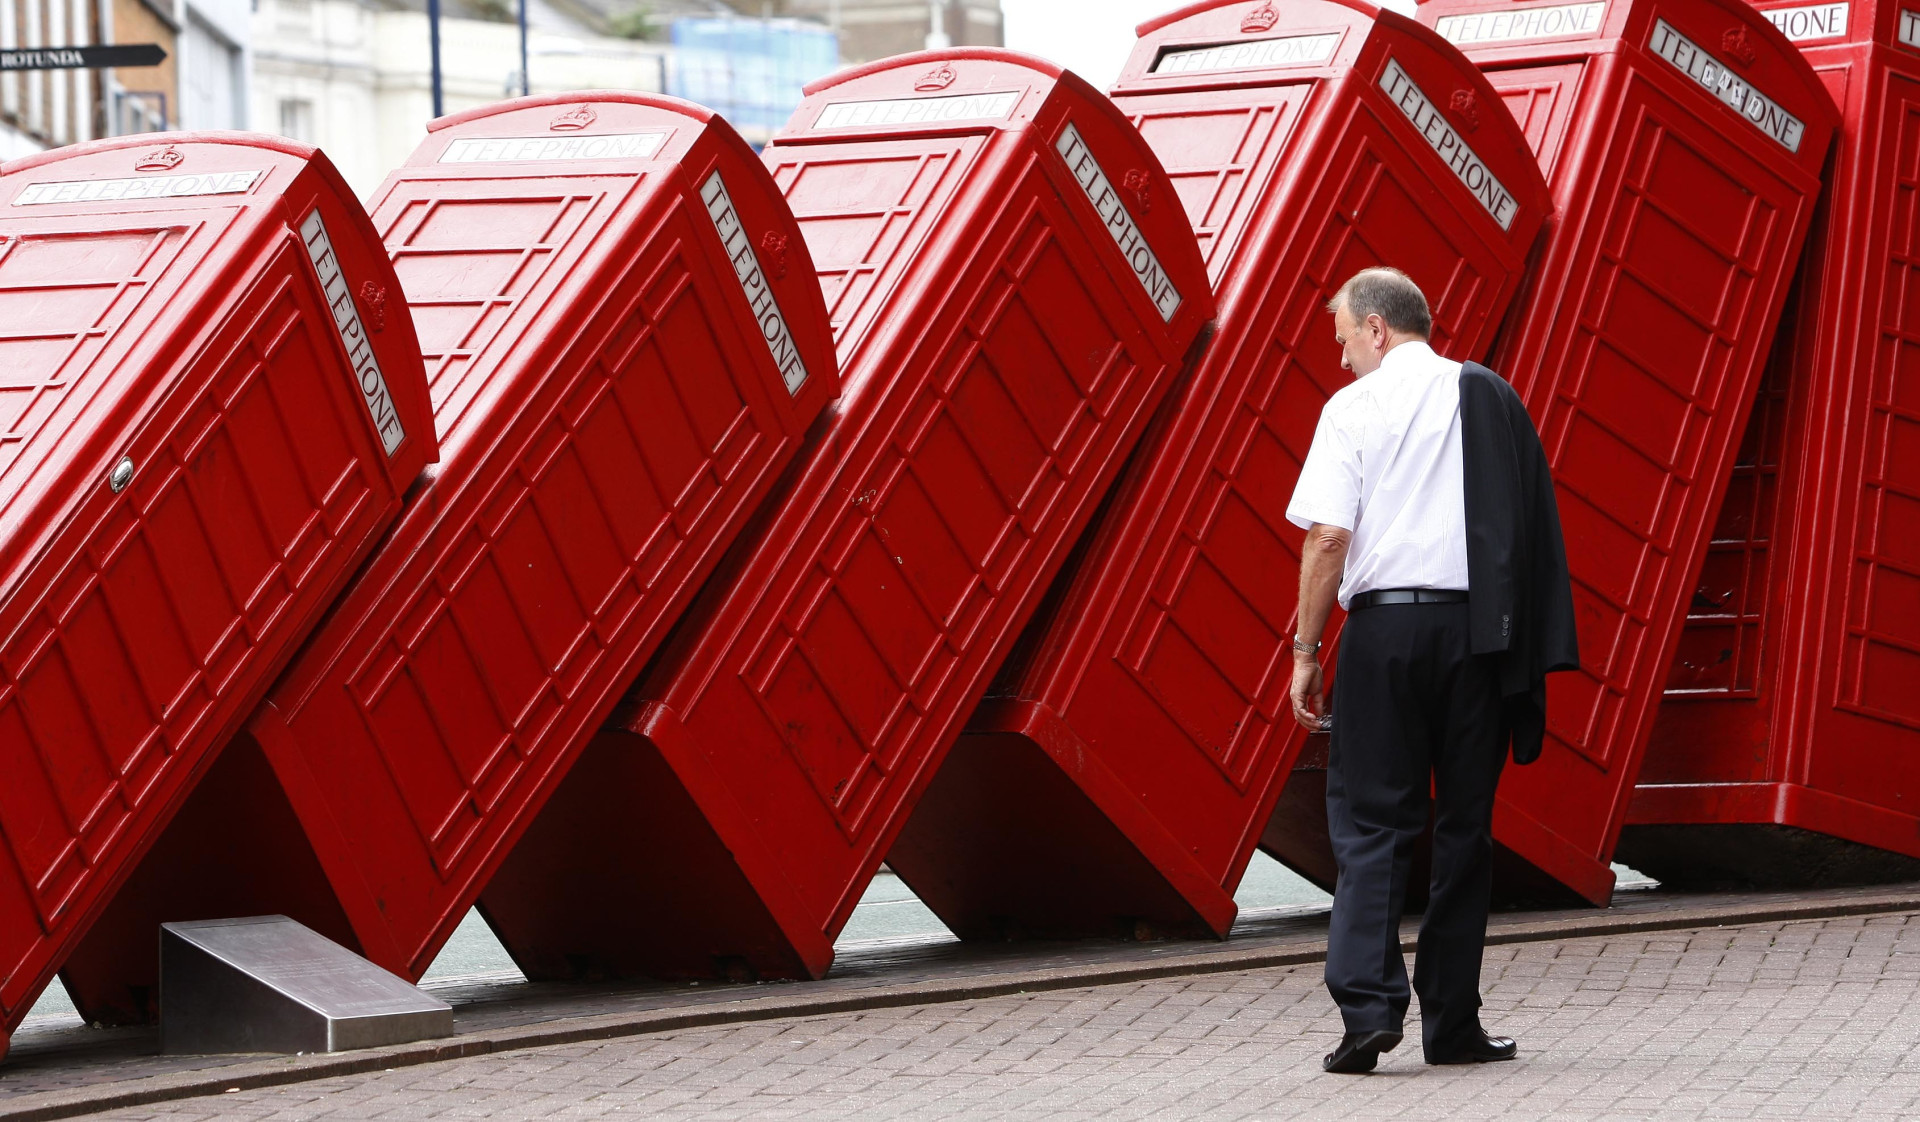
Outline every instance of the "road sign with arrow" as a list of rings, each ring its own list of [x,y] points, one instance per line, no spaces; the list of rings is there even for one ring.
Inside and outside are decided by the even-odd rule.
[[[0,50],[0,72],[63,69],[96,69],[157,66],[167,57],[166,51],[156,43],[114,45],[24,48]]]

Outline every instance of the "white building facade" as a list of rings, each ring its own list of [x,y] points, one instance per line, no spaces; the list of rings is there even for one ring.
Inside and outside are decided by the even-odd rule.
[[[425,12],[368,0],[259,0],[253,16],[252,128],[312,143],[324,149],[363,198],[418,145],[432,116],[430,42]],[[670,49],[663,45],[580,33],[552,10],[536,3],[530,11],[528,83],[533,94],[602,87],[659,92],[664,87]],[[441,22],[444,109],[449,114],[519,94],[519,31],[515,23],[443,15]]]
[[[245,129],[250,127],[249,97],[251,14],[249,0],[180,0],[177,12],[181,75],[175,129]]]

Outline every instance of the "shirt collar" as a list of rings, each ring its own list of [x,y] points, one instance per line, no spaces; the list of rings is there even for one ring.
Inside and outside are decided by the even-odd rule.
[[[1413,368],[1419,364],[1432,361],[1437,357],[1428,342],[1416,339],[1404,342],[1396,346],[1383,357],[1379,369],[1384,370],[1397,370]]]

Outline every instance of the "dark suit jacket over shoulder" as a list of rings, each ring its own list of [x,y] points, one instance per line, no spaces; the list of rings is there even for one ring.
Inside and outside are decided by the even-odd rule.
[[[1460,391],[1471,642],[1473,654],[1498,656],[1501,689],[1506,698],[1514,763],[1530,763],[1540,755],[1545,729],[1545,675],[1578,668],[1578,650],[1569,574],[1553,485],[1543,445],[1520,397],[1500,375],[1474,362],[1463,364]]]

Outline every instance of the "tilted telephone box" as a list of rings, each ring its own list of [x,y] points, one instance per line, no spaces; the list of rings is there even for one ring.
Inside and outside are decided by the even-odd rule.
[[[1492,362],[1520,391],[1542,433],[1555,478],[1574,590],[1583,668],[1549,678],[1548,742],[1539,761],[1504,775],[1495,811],[1496,893],[1609,900],[1614,877],[1609,864],[1689,602],[1817,198],[1837,115],[1825,86],[1775,26],[1739,0],[1591,0],[1570,4],[1516,4],[1508,0],[1432,0],[1417,14],[1480,65],[1534,145],[1558,208]]]
[[[1208,257],[1221,308],[1214,340],[1133,461],[1051,612],[1037,621],[983,704],[888,855],[891,867],[962,937],[1159,932],[1225,935],[1236,913],[1231,897],[1307,738],[1290,715],[1290,652],[1301,535],[1284,514],[1325,399],[1348,382],[1325,303],[1360,268],[1388,263],[1408,271],[1433,302],[1438,352],[1464,358],[1486,354],[1548,210],[1547,189],[1526,142],[1476,68],[1424,26],[1356,0],[1209,0],[1148,22],[1112,96],[1164,162]],[[1325,817],[1308,806],[1303,826]]]
[[[812,85],[790,124],[762,154],[805,230],[834,321],[848,388],[819,445],[800,466],[748,548],[715,582],[482,897],[493,926],[530,977],[634,973],[820,976],[832,961],[832,943],[912,808],[1214,314],[1206,271],[1173,189],[1153,153],[1105,96],[1043,61],[998,50],[966,49],[904,56],[841,73]]]
[[[1803,263],[1798,298],[1783,323],[1700,578],[1620,841],[1621,859],[1675,884],[1735,881],[1774,886],[1915,878],[1920,869],[1920,597],[1920,374],[1913,369],[1920,310],[1910,297],[1916,178],[1911,156],[1920,137],[1920,12],[1886,0],[1836,0],[1827,3],[1761,4],[1759,9],[1796,45],[1839,102],[1841,123],[1825,202]]]
[[[274,137],[185,133],[90,142],[0,165],[0,677],[0,1050],[34,1001],[402,505],[403,493],[436,451],[415,331],[373,227],[336,169],[315,149]]]
[[[669,98],[615,91],[513,100],[446,118],[372,196],[372,210],[426,348],[442,456],[403,516],[257,712],[67,973],[90,1016],[117,1015],[157,970],[153,933],[159,921],[286,913],[404,977],[419,979],[518,838],[785,469],[840,386],[826,312],[801,235],[765,168],[732,129],[706,109]]]

